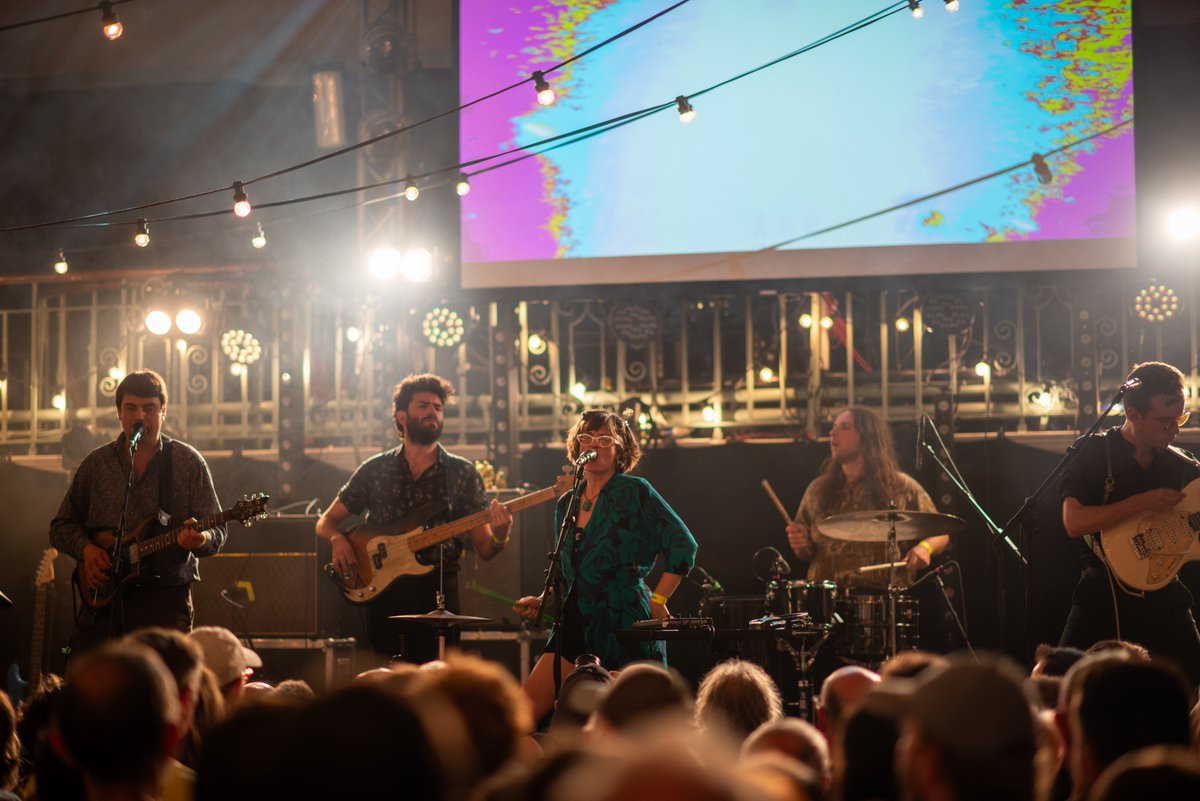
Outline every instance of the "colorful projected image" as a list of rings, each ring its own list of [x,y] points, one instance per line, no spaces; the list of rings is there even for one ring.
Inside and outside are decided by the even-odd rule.
[[[523,146],[688,94],[697,116],[684,126],[673,106],[646,119],[477,177],[462,205],[462,256],[465,263],[543,261],[597,258],[757,251],[996,171],[1080,140],[1133,117],[1129,0],[962,0],[958,13],[945,13],[941,0],[925,0],[922,20],[903,11],[789,60],[699,96],[693,94],[897,4],[871,0],[819,3],[790,0],[694,1],[548,76],[558,97],[554,106],[540,106],[531,85],[473,107],[461,115],[461,156],[465,160]],[[1046,158],[1054,180],[1045,186],[1029,167],[883,216],[790,244],[785,249],[863,248],[1130,237],[1134,226],[1133,125]],[[461,99],[466,102],[570,57],[665,8],[667,0],[460,0]]]

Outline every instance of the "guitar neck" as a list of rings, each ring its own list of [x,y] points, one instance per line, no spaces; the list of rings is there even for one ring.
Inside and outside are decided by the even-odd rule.
[[[48,585],[37,587],[33,623],[33,633],[30,658],[30,667],[29,682],[31,688],[36,687],[42,672],[46,616]]]
[[[413,534],[407,541],[410,548],[415,552],[441,543],[472,530],[489,521],[489,513],[485,510],[433,528]],[[557,487],[549,487],[529,494],[520,496],[504,503],[504,506],[514,513],[553,500]]]
[[[141,540],[137,543],[139,559],[158,552],[174,544],[179,533],[184,527],[180,526],[155,536]],[[234,518],[238,510],[234,508],[200,519],[194,527],[199,531],[203,531],[225,523]],[[129,543],[126,547],[131,547],[133,543]]]

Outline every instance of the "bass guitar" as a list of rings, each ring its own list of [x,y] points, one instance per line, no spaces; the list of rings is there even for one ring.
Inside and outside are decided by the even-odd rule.
[[[7,692],[15,708],[28,695],[28,689],[31,685],[36,688],[41,677],[44,654],[44,644],[46,624],[47,595],[55,579],[54,562],[58,555],[56,548],[49,548],[44,553],[39,563],[35,579],[35,597],[32,641],[30,657],[28,681],[22,679],[18,664],[14,663],[9,667],[7,678]]]
[[[399,577],[428,574],[436,566],[423,564],[417,560],[416,553],[468,532],[488,522],[490,514],[485,510],[433,528],[423,528],[424,523],[445,508],[440,502],[417,508],[393,526],[357,525],[344,532],[354,551],[356,568],[348,577],[339,575],[330,565],[325,569],[346,599],[355,604],[366,604],[374,600]],[[553,486],[520,496],[503,504],[514,513],[551,501],[570,490],[573,476],[562,475]]]
[[[1195,479],[1184,488],[1185,499],[1171,511],[1147,513],[1131,516],[1115,526],[1102,531],[1099,540],[1102,557],[1121,583],[1136,590],[1149,591],[1160,589],[1173,579],[1183,564],[1200,558],[1200,546],[1197,536],[1200,531],[1200,479]]]
[[[111,604],[118,590],[136,583],[140,577],[142,562],[151,555],[175,546],[183,525],[163,532],[156,518],[150,518],[126,534],[123,542],[119,575],[110,575],[102,586],[94,590],[85,589],[80,574],[80,567],[77,563],[71,579],[80,589],[80,595],[85,606],[92,610],[104,609]],[[195,528],[201,531],[235,520],[246,525],[267,516],[266,506],[269,496],[260,493],[250,497],[245,497],[231,508],[197,521]],[[114,531],[89,532],[92,542],[112,555],[116,542]]]

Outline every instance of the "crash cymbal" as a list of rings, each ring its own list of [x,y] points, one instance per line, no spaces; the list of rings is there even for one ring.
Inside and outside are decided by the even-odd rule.
[[[858,542],[886,542],[893,520],[895,524],[897,541],[916,540],[957,532],[965,526],[965,521],[958,516],[940,513],[903,510],[874,510],[842,513],[825,518],[817,526],[820,534],[834,539]]]
[[[423,622],[436,627],[446,627],[458,625],[480,624],[494,622],[493,619],[475,616],[457,614],[445,609],[436,609],[427,613],[388,616],[391,620],[406,620]]]

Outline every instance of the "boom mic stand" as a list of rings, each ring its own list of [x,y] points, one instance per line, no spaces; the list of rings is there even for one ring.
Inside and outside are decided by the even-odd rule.
[[[570,494],[570,499],[557,538],[554,550],[547,555],[549,563],[544,572],[546,578],[541,596],[542,602],[552,594],[554,598],[554,608],[552,614],[552,638],[555,644],[555,657],[553,661],[553,675],[554,695],[556,702],[562,680],[562,642],[563,594],[557,587],[561,571],[561,558],[563,550],[570,534],[574,529],[578,514],[580,491],[583,480],[586,463],[576,464],[573,484]],[[543,614],[540,608],[538,614]]]

